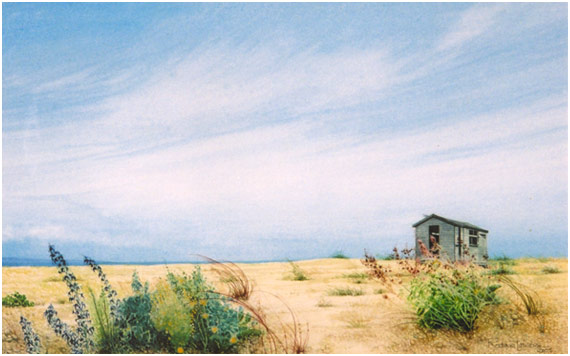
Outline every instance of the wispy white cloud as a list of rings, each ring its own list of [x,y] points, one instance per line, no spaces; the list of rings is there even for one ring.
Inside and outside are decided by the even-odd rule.
[[[444,35],[437,49],[441,51],[460,47],[470,41],[482,35],[491,29],[497,22],[499,15],[505,8],[505,4],[478,4],[473,6],[461,14],[458,21],[453,25],[451,30]]]
[[[279,236],[284,240],[309,239],[313,236],[403,238],[409,235],[410,224],[422,213],[436,212],[460,219],[478,215],[480,225],[516,229],[532,217],[541,226],[549,226],[553,219],[566,219],[567,201],[554,206],[550,203],[567,195],[567,93],[553,92],[475,114],[468,110],[470,102],[487,94],[517,91],[516,79],[555,73],[560,60],[543,61],[490,78],[482,72],[472,86],[442,93],[432,92],[440,74],[451,71],[456,59],[454,53],[439,54],[430,49],[398,56],[391,47],[358,48],[345,46],[325,51],[316,47],[297,48],[294,41],[286,44],[260,43],[234,44],[209,40],[149,72],[132,87],[134,71],[118,71],[106,76],[84,70],[41,86],[38,90],[54,94],[85,84],[99,92],[108,86],[122,88],[96,102],[85,103],[72,109],[88,116],[85,120],[44,127],[40,125],[3,131],[3,159],[4,239],[12,240],[24,237],[81,241],[85,239],[118,245],[157,244],[166,237],[181,244],[197,236],[211,244],[239,244],[240,239]],[[505,8],[501,5],[473,5],[434,47],[450,53],[475,39],[492,33]],[[432,100],[441,104],[429,108],[446,119],[412,118],[406,109]],[[446,112],[446,104],[462,102],[467,108],[460,114]],[[399,94],[413,92],[419,100],[399,101]],[[366,123],[354,128],[359,119]]]

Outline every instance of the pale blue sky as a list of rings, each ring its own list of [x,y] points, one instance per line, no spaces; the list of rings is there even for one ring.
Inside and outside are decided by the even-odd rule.
[[[430,212],[489,228],[489,255],[567,255],[568,223],[568,123],[568,31],[567,4],[516,3],[295,4],[73,3],[69,4],[3,3],[3,257],[45,257],[49,241],[72,258],[86,254],[100,260],[184,260],[195,254],[237,260],[325,257],[340,249],[357,258],[364,250],[386,253],[394,246],[414,245],[412,224]]]

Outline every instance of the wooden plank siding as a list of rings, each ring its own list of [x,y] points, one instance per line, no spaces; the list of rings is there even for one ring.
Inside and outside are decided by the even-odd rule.
[[[460,259],[465,249],[465,244],[468,247],[470,256],[474,256],[473,262],[483,265],[487,264],[485,257],[487,254],[487,238],[488,233],[466,227],[459,227],[444,221],[433,216],[415,227],[415,240],[416,256],[421,256],[418,240],[421,241],[429,248],[429,226],[439,226],[439,243],[441,247],[441,257],[448,258],[452,261],[456,261]],[[475,230],[477,238],[477,246],[471,246],[470,241],[470,230]],[[459,247],[460,235],[464,243]]]

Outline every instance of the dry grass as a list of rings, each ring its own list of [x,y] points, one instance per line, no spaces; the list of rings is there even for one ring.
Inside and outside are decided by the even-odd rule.
[[[477,323],[476,331],[469,334],[443,332],[429,333],[421,330],[414,324],[409,305],[397,295],[398,291],[385,291],[382,295],[374,292],[383,287],[380,282],[372,280],[358,286],[365,292],[363,296],[326,297],[334,301],[334,307],[319,307],[317,302],[326,296],[328,290],[346,287],[347,280],[338,276],[362,272],[362,265],[358,259],[325,259],[295,262],[310,275],[311,279],[301,282],[283,279],[283,275],[290,272],[291,266],[287,263],[237,264],[255,285],[257,290],[270,292],[255,295],[247,301],[250,305],[263,304],[268,324],[280,326],[275,331],[282,338],[283,329],[302,331],[287,339],[290,350],[303,348],[310,353],[553,353],[568,353],[568,280],[566,259],[548,259],[548,264],[557,267],[562,273],[548,274],[541,273],[545,263],[537,259],[517,260],[517,264],[511,267],[518,273],[509,277],[519,283],[532,288],[542,302],[541,312],[536,316],[528,315],[521,302],[489,308]],[[3,333],[2,344],[4,353],[23,353],[25,349],[21,342],[21,333],[17,322],[21,313],[30,320],[50,353],[69,352],[64,343],[50,331],[42,315],[47,305],[65,299],[67,291],[64,284],[45,280],[58,275],[54,267],[3,267],[3,295],[18,291],[35,302],[36,306],[29,308],[12,308],[3,310]],[[164,266],[114,266],[103,266],[110,281],[122,298],[130,293],[131,274],[135,270],[153,286],[166,271]],[[86,267],[71,267],[75,274],[82,279],[81,285],[99,289],[97,277]],[[70,303],[57,305],[58,312],[63,320],[73,324]],[[218,275],[212,266],[206,265],[203,270],[209,281],[218,281]],[[516,292],[502,287],[498,292],[502,297],[517,301]],[[171,272],[192,272],[193,265],[170,265]],[[270,294],[279,296],[294,310],[298,320],[292,322],[290,313],[280,300]],[[310,339],[304,338],[307,322],[310,328]],[[224,288],[224,282],[215,282],[217,288]],[[382,261],[394,266],[395,261]],[[409,280],[404,275],[404,288]]]

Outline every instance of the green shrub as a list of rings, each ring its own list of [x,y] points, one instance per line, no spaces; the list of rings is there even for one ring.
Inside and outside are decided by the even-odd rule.
[[[185,349],[191,342],[194,332],[193,323],[195,310],[189,307],[180,299],[167,282],[161,281],[157,286],[152,298],[153,308],[151,312],[151,320],[158,331],[166,334],[170,345],[170,350],[176,352],[180,348]]]
[[[164,342],[164,337],[161,338],[151,319],[152,302],[147,283],[143,286],[136,272],[134,272],[131,286],[134,294],[124,299],[119,302],[116,326],[120,329],[122,343],[131,351],[143,351],[160,349],[161,340]]]
[[[187,308],[193,319],[193,332],[192,337],[187,347],[194,351],[206,353],[235,353],[246,343],[255,341],[262,333],[256,326],[250,315],[245,312],[241,307],[234,309],[226,297],[222,296],[214,291],[213,287],[208,284],[202,274],[198,265],[190,276],[184,274],[180,275],[168,274],[168,281],[172,289]]]
[[[34,302],[29,301],[26,296],[16,291],[12,294],[10,294],[2,298],[2,306],[9,307],[30,307],[34,306]]]
[[[361,289],[354,289],[347,287],[345,288],[337,288],[329,290],[327,293],[330,296],[359,296],[364,295],[364,291]]]
[[[380,253],[375,255],[375,258],[379,260],[389,261],[397,259],[395,253],[381,254]]]
[[[560,269],[558,267],[550,265],[543,267],[542,272],[542,273],[549,274],[561,273]]]
[[[338,250],[340,251],[336,251],[331,257],[331,258],[340,259],[349,259],[349,257],[345,255],[342,251],[343,250]]]
[[[497,284],[485,286],[482,278],[472,271],[461,272],[455,269],[452,273],[445,273],[439,272],[429,273],[422,277],[414,278],[411,283],[408,300],[413,306],[418,317],[418,322],[421,327],[432,329],[446,328],[457,331],[465,332],[473,330],[477,319],[484,306],[491,304],[496,304],[500,302],[494,291],[501,286]]]

